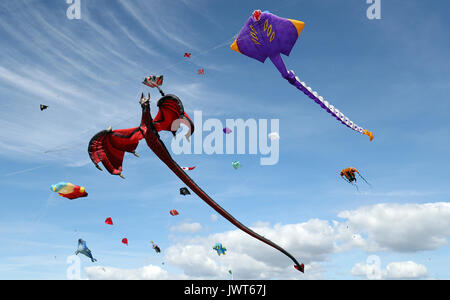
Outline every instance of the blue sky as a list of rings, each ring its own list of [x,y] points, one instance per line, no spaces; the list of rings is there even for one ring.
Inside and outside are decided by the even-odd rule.
[[[233,269],[234,279],[365,279],[372,264],[369,258],[374,254],[380,261],[380,278],[448,279],[450,216],[448,173],[450,144],[449,95],[450,70],[447,14],[450,4],[443,1],[381,1],[381,20],[369,20],[365,14],[369,4],[362,0],[324,1],[131,1],[81,0],[81,20],[69,20],[65,14],[69,5],[62,0],[19,0],[0,3],[0,182],[2,205],[0,212],[0,279],[66,279],[67,257],[75,252],[78,237],[86,240],[98,262],[94,264],[81,256],[82,279],[229,279],[228,269]],[[139,94],[146,91],[152,94],[153,112],[158,94],[140,83],[149,74],[164,74],[164,91],[179,95],[188,114],[201,110],[204,119],[274,119],[280,119],[279,162],[272,166],[260,166],[261,155],[173,155],[180,165],[198,167],[190,173],[201,187],[236,218],[281,245],[306,264],[305,276],[294,270],[288,257],[238,231],[196,196],[181,197],[178,192],[182,184],[143,143],[137,148],[140,158],[127,154],[124,163],[125,180],[97,170],[89,160],[86,146],[93,135],[102,129],[135,127],[140,120]],[[230,50],[229,46],[254,9],[268,10],[279,16],[304,21],[306,25],[290,56],[284,58],[286,66],[359,125],[374,132],[374,142],[338,123],[307,97],[287,83],[269,61],[263,64]],[[54,195],[48,188],[61,180],[85,186],[90,196],[72,201]],[[360,186],[360,193],[339,178],[340,169],[354,165],[374,187]],[[211,248],[219,240],[229,249],[227,255],[218,257]],[[162,249],[161,255],[154,252],[149,241],[154,240]],[[236,171],[230,165],[236,159],[244,166]],[[103,222],[109,216],[116,224],[110,228]],[[171,208],[181,212],[176,218],[168,215]],[[120,244],[123,236],[129,239],[129,247]],[[193,57],[187,61],[182,55],[190,51]],[[163,134],[164,141],[170,145],[170,134]],[[196,75],[199,68],[205,68],[205,76]],[[50,105],[41,113],[38,104]]]

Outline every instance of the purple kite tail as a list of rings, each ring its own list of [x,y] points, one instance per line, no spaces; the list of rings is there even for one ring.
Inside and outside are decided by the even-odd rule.
[[[279,54],[275,56],[270,58],[273,63],[277,68],[281,74],[283,78],[287,80],[291,84],[301,91],[313,100],[334,117],[343,124],[353,130],[369,136],[371,142],[374,138],[373,133],[358,126],[341,112],[327,101],[325,101],[323,97],[318,95],[318,93],[314,91],[303,82],[295,75],[294,71],[287,71],[286,67],[280,55]]]

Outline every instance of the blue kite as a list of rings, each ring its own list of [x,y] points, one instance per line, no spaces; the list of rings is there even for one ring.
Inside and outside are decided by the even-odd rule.
[[[91,259],[92,262],[96,262],[97,260],[94,258],[93,257],[91,251],[87,246],[85,241],[81,239],[79,239],[78,242],[78,248],[76,252],[75,251],[75,255],[78,255],[79,253],[83,254]]]

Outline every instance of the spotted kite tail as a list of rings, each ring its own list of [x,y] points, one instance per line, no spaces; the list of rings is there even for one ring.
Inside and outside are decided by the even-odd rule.
[[[321,96],[319,96],[317,92],[312,90],[312,88],[307,86],[305,82],[303,82],[295,75],[294,71],[287,71],[286,67],[280,55],[277,55],[270,58],[273,63],[277,68],[281,74],[283,78],[287,80],[290,84],[294,86],[301,91],[318,104],[325,110],[343,124],[353,130],[361,133],[365,135],[369,136],[371,142],[374,137],[373,133],[357,125],[336,108],[327,101]]]

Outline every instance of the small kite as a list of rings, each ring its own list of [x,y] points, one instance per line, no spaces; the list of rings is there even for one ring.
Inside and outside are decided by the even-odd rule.
[[[199,69],[197,72],[198,75],[204,75],[205,73],[204,74],[204,69],[202,68],[203,69]]]
[[[143,84],[147,85],[148,86],[154,88],[152,87],[157,87],[162,85],[163,81],[163,75],[159,75],[161,76],[150,76],[145,78],[143,82]]]
[[[46,105],[41,104],[40,106],[40,110],[42,111],[47,109],[49,107]]]
[[[140,101],[142,112],[141,123],[138,127],[126,129],[112,130],[111,127],[96,134],[89,142],[88,151],[90,158],[96,167],[100,170],[100,161],[110,174],[122,176],[122,165],[125,152],[131,153],[136,155],[135,151],[141,139],[145,139],[147,145],[164,164],[180,179],[207,204],[236,227],[251,236],[281,252],[293,261],[297,270],[304,272],[304,265],[299,263],[294,257],[283,248],[252,230],[240,222],[236,219],[216,202],[202,189],[198,186],[195,182],[177,163],[173,158],[159,136],[160,131],[176,131],[178,128],[171,123],[176,120],[180,120],[185,121],[191,130],[187,135],[191,135],[194,131],[194,125],[185,112],[181,100],[176,96],[172,94],[165,95],[156,85],[162,96],[157,103],[159,110],[155,118],[153,119],[150,112],[150,97],[146,98],[142,95]]]
[[[233,168],[236,169],[241,168],[242,165],[241,164],[239,161],[233,161],[232,164]]]
[[[226,127],[223,129],[223,132],[226,134],[230,134],[232,131],[230,128]]]
[[[91,251],[87,246],[85,241],[81,239],[79,239],[78,242],[78,248],[76,252],[75,251],[75,255],[77,255],[80,253],[90,258],[92,262],[96,262],[97,260],[94,258],[93,257]]]
[[[180,194],[186,196],[186,195],[190,195],[191,194],[189,190],[185,187],[181,187],[183,188],[180,188]]]
[[[189,58],[191,57],[191,53],[184,53],[184,57]]]
[[[175,216],[179,215],[178,211],[174,209],[173,209],[171,210],[170,211],[170,215]]]
[[[128,246],[128,239],[127,238],[123,238],[122,241],[122,243]]]
[[[281,54],[288,56],[295,44],[304,26],[303,22],[297,20],[282,18],[275,15],[267,11],[261,13],[261,10],[255,10],[252,15],[247,21],[230,47],[233,50],[264,63],[267,58],[269,58],[281,74],[284,79],[301,91],[318,104],[325,110],[343,124],[353,130],[369,136],[371,141],[375,138],[371,132],[362,128],[357,125],[336,108],[310,88],[295,75],[294,71],[288,71],[282,59]]]
[[[217,251],[217,253],[220,257],[221,254],[225,255],[227,250],[221,243],[216,243],[216,244],[212,249]]]
[[[111,217],[109,217],[105,220],[105,224],[109,225],[113,225],[113,222]]]
[[[152,246],[152,248],[157,252],[155,253],[160,253],[161,251],[158,245],[156,244],[152,241],[151,240]]]
[[[86,192],[84,187],[72,184],[73,183],[64,182],[60,182],[51,186],[51,191],[56,192],[61,196],[67,198],[71,200],[76,199],[82,197],[87,197],[88,193]]]
[[[356,173],[370,186],[372,185],[368,182],[366,180],[359,172],[356,168],[350,167],[349,167],[342,170],[341,169],[340,175],[342,179],[353,185],[355,185],[356,189],[359,190],[358,186],[356,184],[357,180],[355,175]]]
[[[195,169],[197,167],[195,166],[191,167],[182,167],[182,170],[186,171],[190,171]]]
[[[280,138],[279,134],[277,132],[273,132],[269,134],[268,135],[269,139],[272,141],[279,140]]]

